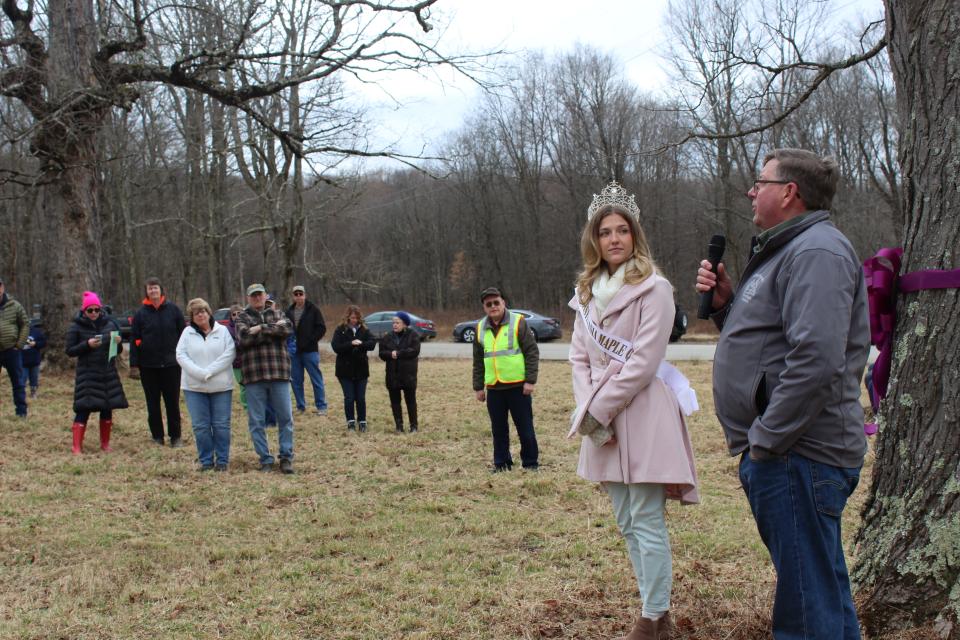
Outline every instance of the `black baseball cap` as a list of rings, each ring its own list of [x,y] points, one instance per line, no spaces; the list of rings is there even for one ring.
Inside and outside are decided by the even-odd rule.
[[[480,296],[480,301],[482,302],[488,297],[496,296],[503,298],[502,292],[499,288],[491,286],[486,288],[481,291]]]

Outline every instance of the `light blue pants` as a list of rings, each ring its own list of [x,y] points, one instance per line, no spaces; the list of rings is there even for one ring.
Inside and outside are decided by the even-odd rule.
[[[182,390],[190,416],[201,468],[212,468],[215,464],[223,466],[228,465],[231,436],[231,422],[232,390],[210,393]]]
[[[326,410],[327,406],[323,376],[319,366],[320,358],[318,352],[299,353],[291,354],[291,383],[298,411],[304,411],[306,407],[306,399],[304,389],[304,371],[309,375],[313,391],[315,405],[318,410]]]
[[[615,517],[626,544],[636,577],[642,601],[642,616],[655,618],[669,610],[672,584],[672,557],[664,510],[666,497],[663,484],[628,484],[605,481],[604,486],[611,498]]]
[[[248,426],[252,442],[262,464],[273,464],[275,460],[270,453],[264,430],[268,406],[272,406],[276,414],[278,427],[279,449],[279,458],[293,461],[294,429],[291,407],[289,381],[265,381],[246,384],[246,393],[248,404]]]

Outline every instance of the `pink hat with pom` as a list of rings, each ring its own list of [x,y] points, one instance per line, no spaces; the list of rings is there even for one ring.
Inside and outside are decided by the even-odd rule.
[[[96,306],[98,307],[102,306],[99,298],[97,294],[91,291],[86,291],[83,293],[83,297],[81,309],[85,311],[88,307],[92,306]]]

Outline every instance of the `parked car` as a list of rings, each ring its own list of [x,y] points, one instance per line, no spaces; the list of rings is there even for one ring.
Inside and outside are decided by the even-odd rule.
[[[114,320],[120,328],[121,338],[124,341],[129,341],[132,329],[132,322],[135,311],[126,311],[114,312],[111,305],[101,305],[106,316]]]
[[[398,311],[378,311],[365,316],[364,321],[375,338],[379,339],[381,337],[392,330],[392,319]],[[407,312],[411,319],[411,329],[415,330],[420,336],[421,340],[435,338],[437,334],[435,323],[432,321],[418,316],[412,313]]]
[[[688,318],[686,312],[677,304],[675,304],[675,315],[674,322],[669,341],[671,343],[679,341],[682,336],[686,333],[688,326]]]
[[[213,314],[213,320],[221,324],[225,325],[229,324],[230,316],[230,308],[218,308]]]
[[[519,309],[509,309],[512,311],[521,314],[526,320],[537,341],[544,341],[562,338],[561,323],[559,319],[545,316],[532,311]],[[480,319],[458,323],[453,330],[454,341],[472,343],[476,338],[476,329]]]

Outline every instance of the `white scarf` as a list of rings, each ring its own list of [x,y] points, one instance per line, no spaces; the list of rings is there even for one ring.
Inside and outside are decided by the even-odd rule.
[[[624,277],[627,262],[625,261],[618,268],[613,275],[609,274],[608,270],[602,269],[600,275],[594,281],[591,288],[592,295],[598,318],[602,315],[610,301],[622,287],[624,283]]]

